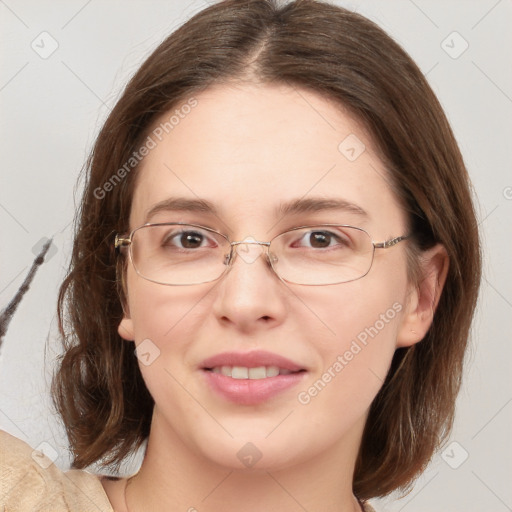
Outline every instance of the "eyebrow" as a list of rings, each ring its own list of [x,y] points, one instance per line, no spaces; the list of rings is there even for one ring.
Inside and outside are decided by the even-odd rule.
[[[304,213],[311,213],[323,211],[330,211],[337,210],[352,213],[364,217],[370,217],[364,209],[357,205],[342,199],[335,198],[311,197],[309,198],[300,198],[280,204],[275,211],[276,216],[283,217],[289,215],[296,215]],[[146,223],[159,212],[176,211],[199,212],[219,216],[218,211],[212,202],[204,199],[197,199],[181,197],[170,197],[153,205],[146,214]]]
[[[206,213],[218,215],[217,209],[215,207],[212,202],[202,199],[195,199],[180,197],[171,197],[157,203],[150,208],[147,213],[145,219],[146,223],[159,212],[174,211],[186,211]]]
[[[357,205],[342,199],[336,198],[310,197],[312,198],[301,198],[285,203],[281,203],[277,211],[282,216],[313,212],[339,210],[356,214],[362,217],[370,217],[364,209]]]

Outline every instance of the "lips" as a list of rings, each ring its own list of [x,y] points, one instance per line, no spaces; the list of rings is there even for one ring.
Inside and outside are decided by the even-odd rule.
[[[202,362],[201,369],[209,386],[218,396],[240,405],[255,405],[266,401],[302,381],[307,372],[306,368],[282,356],[262,351],[255,351],[246,353],[238,353],[234,352],[218,354]]]
[[[227,367],[243,367],[247,368],[268,367],[277,367],[281,370],[288,370],[291,372],[305,371],[306,368],[282,356],[265,351],[253,351],[244,353],[236,352],[229,352],[218,354],[203,361],[201,368],[207,370],[211,370],[216,367],[220,368],[224,366]]]

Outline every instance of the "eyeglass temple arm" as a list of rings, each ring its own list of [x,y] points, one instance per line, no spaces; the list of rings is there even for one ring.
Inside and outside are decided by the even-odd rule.
[[[411,235],[404,235],[406,236],[401,236],[382,242],[373,242],[374,247],[377,248],[383,248],[383,249],[391,247],[395,245],[404,240],[408,239]]]
[[[131,239],[125,237],[118,234],[117,233],[115,237],[114,248],[119,251],[122,247],[125,247],[131,244]]]

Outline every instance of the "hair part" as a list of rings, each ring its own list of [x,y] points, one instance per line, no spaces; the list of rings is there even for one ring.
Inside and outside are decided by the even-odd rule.
[[[412,237],[408,256],[410,276],[417,281],[421,252],[440,242],[446,249],[450,262],[447,279],[430,330],[420,344],[396,350],[387,378],[370,409],[355,470],[353,486],[355,494],[363,500],[407,488],[422,471],[451,428],[471,321],[476,304],[481,270],[480,245],[468,174],[445,114],[423,75],[405,51],[374,23],[356,13],[316,0],[300,0],[280,6],[276,0],[226,0],[204,9],[164,40],[133,76],[101,130],[85,167],[85,189],[75,222],[75,236],[69,272],[60,289],[58,304],[59,324],[65,350],[52,386],[55,405],[62,417],[74,456],[73,467],[83,468],[97,462],[118,469],[124,458],[148,438],[154,402],[144,383],[131,344],[122,339],[117,331],[126,298],[122,282],[125,260],[117,258],[113,246],[113,234],[127,232],[136,175],[136,167],[100,200],[94,192],[128,161],[158,117],[209,86],[242,80],[310,89],[348,110],[367,128],[389,172],[391,184],[408,217]]]

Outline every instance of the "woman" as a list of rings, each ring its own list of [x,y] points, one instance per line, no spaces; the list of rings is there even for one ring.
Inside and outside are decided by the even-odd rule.
[[[467,338],[477,296],[480,274],[479,242],[468,177],[455,140],[440,105],[416,65],[380,28],[361,16],[328,4],[306,0],[280,6],[269,0],[239,1],[227,0],[201,11],[162,43],[133,77],[102,129],[89,160],[87,182],[77,222],[72,262],[59,296],[59,317],[66,350],[52,388],[74,453],[74,471],[64,474],[33,459],[29,447],[3,433],[1,443],[6,453],[5,510],[52,507],[56,510],[245,510],[370,511],[369,499],[408,487],[422,471],[451,426]],[[111,479],[82,471],[93,463],[116,468],[127,455],[148,441],[140,471],[128,478]]]

